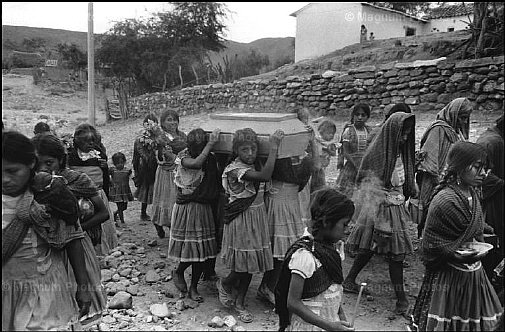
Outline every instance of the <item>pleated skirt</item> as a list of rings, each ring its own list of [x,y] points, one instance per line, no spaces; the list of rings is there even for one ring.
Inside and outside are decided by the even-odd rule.
[[[222,257],[227,268],[235,272],[262,273],[273,269],[273,259],[270,242],[268,218],[262,195],[258,194],[258,196],[253,204],[245,211],[229,223],[224,225],[223,232]]]
[[[463,271],[448,265],[441,270],[437,271],[427,270],[411,316],[411,327],[417,331],[493,331],[502,314],[502,309],[499,299],[494,290],[482,267],[474,271]]]
[[[154,225],[170,227],[172,212],[177,196],[177,188],[174,182],[174,172],[165,170],[161,167],[158,167],[156,173],[156,179],[154,184],[152,206],[152,221]]]
[[[265,195],[270,234],[271,239],[272,253],[274,258],[283,260],[286,253],[293,243],[303,235],[306,226],[302,218],[302,214],[300,210],[300,204],[298,196],[298,190],[299,186],[295,184],[285,183],[281,183]]]
[[[168,254],[172,258],[174,258],[181,262],[203,262],[211,258],[215,258],[217,254],[217,247],[215,235],[215,227],[211,205],[192,202],[185,204],[175,204],[173,209],[172,216]]]

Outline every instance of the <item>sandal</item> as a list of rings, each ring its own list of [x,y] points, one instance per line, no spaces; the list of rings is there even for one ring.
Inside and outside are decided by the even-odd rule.
[[[222,285],[222,280],[218,279],[216,283],[216,287],[218,291],[218,297],[220,302],[223,306],[227,308],[230,308],[234,305],[234,301],[230,298],[232,298],[231,294],[230,294],[226,291]]]
[[[235,305],[234,309],[237,311],[238,315],[238,318],[244,323],[251,323],[254,319],[253,315],[246,309],[238,309]]]
[[[347,281],[343,281],[342,285],[344,292],[349,293],[359,294],[360,287],[358,284]],[[365,287],[362,292],[363,295],[371,295],[371,294],[367,289],[366,287]]]

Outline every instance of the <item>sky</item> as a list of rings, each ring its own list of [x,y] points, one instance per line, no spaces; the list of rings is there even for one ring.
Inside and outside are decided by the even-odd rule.
[[[310,2],[225,2],[231,13],[225,23],[228,27],[223,38],[233,41],[247,43],[261,38],[274,37],[295,37],[296,31],[296,18],[288,16]],[[38,27],[87,32],[88,28],[88,2],[2,2],[2,25],[8,25]],[[169,4],[161,2],[93,2],[94,33],[103,33],[113,26],[113,22],[129,18],[147,17],[150,13],[170,9]]]

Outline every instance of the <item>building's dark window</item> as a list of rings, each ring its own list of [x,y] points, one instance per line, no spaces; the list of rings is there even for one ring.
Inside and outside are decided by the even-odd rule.
[[[406,34],[404,35],[409,36],[415,36],[416,34],[416,29],[411,27],[406,27]]]
[[[454,31],[454,27],[450,27],[446,30],[449,32],[450,32]]]

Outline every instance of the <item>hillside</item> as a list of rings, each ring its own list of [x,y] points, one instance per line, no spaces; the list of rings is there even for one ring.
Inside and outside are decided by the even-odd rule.
[[[84,51],[87,47],[87,32],[81,32],[57,29],[27,27],[25,26],[16,26],[2,25],[2,57],[5,58],[14,50],[19,50],[25,38],[43,38],[46,42],[45,48],[47,52],[55,49],[58,43],[75,43]],[[220,53],[211,52],[210,57],[213,63],[222,62],[222,58],[226,55],[230,58],[236,54],[241,55],[248,53],[253,48],[268,56],[272,64],[279,59],[283,59],[287,57],[294,60],[294,37],[288,37],[284,38],[267,38],[259,39],[250,43],[242,43],[231,41],[226,41],[225,44],[227,48]]]
[[[295,75],[300,75],[321,74],[328,70],[343,72],[356,67],[371,65],[377,65],[395,61],[400,62],[409,62],[417,60],[426,60],[435,59],[446,55],[450,59],[457,58],[460,54],[462,48],[457,49],[454,53],[447,55],[451,50],[455,50],[462,42],[470,37],[470,32],[465,30],[452,32],[432,33],[426,35],[370,41],[363,44],[358,43],[344,47],[331,53],[315,59],[305,60],[292,64],[285,65],[270,72],[251,77],[241,78],[241,80],[280,78]]]

